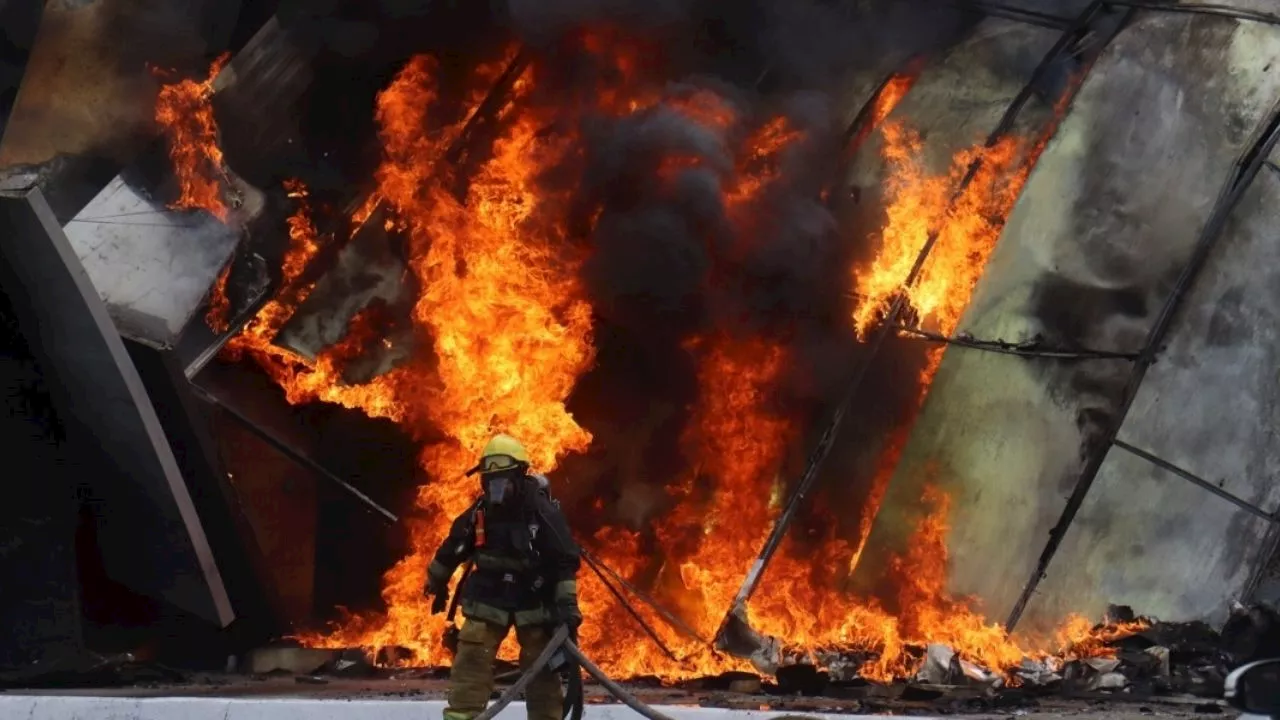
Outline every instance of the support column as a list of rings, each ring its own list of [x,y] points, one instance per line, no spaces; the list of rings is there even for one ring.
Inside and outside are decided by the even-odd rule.
[[[101,509],[96,521],[107,574],[138,593],[165,601],[223,627],[235,617],[215,559],[179,468],[141,379],[98,294],[70,246],[39,188],[0,188],[0,286],[6,287],[20,325],[42,370],[68,437],[84,448],[82,478]]]

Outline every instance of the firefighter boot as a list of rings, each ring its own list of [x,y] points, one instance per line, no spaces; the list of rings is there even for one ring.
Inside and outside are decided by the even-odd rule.
[[[563,693],[558,674],[544,668],[528,685],[525,693],[527,706],[528,720],[561,720],[563,709]],[[553,633],[546,627],[538,624],[516,628],[520,649],[519,663],[522,670],[528,668],[547,646]]]
[[[458,647],[451,670],[448,703],[443,714],[444,720],[470,720],[484,710],[494,689],[494,664],[498,648],[507,633],[508,628],[480,620],[467,618],[459,632]]]

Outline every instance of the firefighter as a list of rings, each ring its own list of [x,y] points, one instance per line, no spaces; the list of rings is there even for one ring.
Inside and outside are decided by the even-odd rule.
[[[474,566],[458,591],[464,623],[458,635],[444,720],[470,720],[483,711],[494,688],[494,664],[498,647],[514,625],[520,648],[520,666],[525,669],[546,647],[556,626],[566,624],[574,639],[582,618],[578,607],[576,577],[581,559],[564,517],[538,477],[530,474],[528,453],[515,438],[501,434],[493,437],[483,450],[479,464],[467,474],[480,476],[481,495],[474,505],[459,516],[429,566],[426,593],[435,597],[433,612],[442,611],[448,592],[448,582],[458,565],[470,559]],[[558,676],[545,669],[525,690],[529,720],[561,720],[563,696]]]

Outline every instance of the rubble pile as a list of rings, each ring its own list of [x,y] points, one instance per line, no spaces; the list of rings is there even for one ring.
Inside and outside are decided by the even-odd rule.
[[[918,649],[921,665],[915,676],[897,683],[907,688],[933,690],[938,697],[953,689],[966,688],[1033,696],[1078,696],[1119,694],[1135,700],[1160,696],[1221,697],[1225,678],[1233,668],[1263,658],[1280,657],[1280,613],[1268,606],[1236,606],[1220,632],[1202,622],[1174,623],[1136,617],[1128,607],[1113,607],[1096,631],[1111,626],[1134,626],[1133,632],[1115,633],[1116,638],[1085,648],[1070,646],[1057,655],[1024,659],[1020,665],[1003,673],[969,661],[945,644],[935,643]],[[869,659],[867,653],[833,653],[778,668],[776,685],[764,684],[764,690],[788,694],[841,696],[850,687],[870,684],[858,677],[858,669]]]
[[[1224,681],[1231,669],[1257,659],[1280,656],[1280,613],[1265,606],[1237,606],[1220,632],[1202,622],[1173,623],[1138,617],[1127,607],[1113,607],[1085,646],[1067,647],[1057,654],[1024,659],[1020,666],[999,671],[971,662],[946,644],[936,643],[912,649],[920,663],[915,675],[890,684],[873,683],[859,676],[859,669],[874,657],[873,653],[832,651],[818,656],[794,657],[774,656],[778,666],[770,673],[733,672],[676,683],[664,682],[658,678],[625,678],[632,687],[670,694],[702,705],[729,706],[746,698],[768,696],[772,706],[806,698],[828,709],[877,708],[890,712],[905,711],[918,705],[958,712],[1029,706],[1061,699],[1208,703],[1222,696]],[[295,674],[299,683],[316,684],[353,677],[393,679],[446,679],[445,668],[414,668],[411,650],[390,647],[376,652],[296,649],[257,649],[239,668],[253,676]],[[514,682],[520,673],[516,667],[504,664],[498,668],[499,684]]]
[[[1220,632],[1202,622],[1173,623],[1138,617],[1127,607],[1113,607],[1090,637],[1113,637],[1100,643],[1092,639],[1087,646],[1067,647],[1057,654],[1024,659],[1019,666],[999,672],[970,661],[945,644],[937,643],[914,649],[920,662],[916,675],[888,685],[873,683],[859,676],[859,669],[875,656],[869,653],[833,651],[815,656],[779,658],[774,671],[760,674],[734,672],[672,684],[656,678],[623,678],[635,686],[650,686],[690,692],[714,691],[732,694],[864,699],[870,697],[936,700],[977,695],[985,698],[1112,697],[1136,700],[1159,697],[1221,698],[1225,678],[1233,668],[1260,658],[1280,657],[1280,613],[1266,606],[1236,606]],[[439,668],[413,668],[412,652],[404,648],[388,648],[371,655],[360,651],[293,649],[260,649],[249,655],[239,669],[255,675],[291,672],[315,681],[327,677],[444,678],[448,672]],[[513,666],[499,667],[499,681],[513,682],[520,672]],[[1109,633],[1102,630],[1119,627],[1133,630]]]

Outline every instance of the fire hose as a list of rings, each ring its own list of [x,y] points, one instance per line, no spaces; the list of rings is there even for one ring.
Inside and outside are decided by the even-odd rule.
[[[467,580],[474,565],[469,561],[465,567],[450,601],[446,618],[446,628],[442,641],[444,646],[452,655],[456,655],[458,646],[459,630],[454,622],[460,601],[461,589]]]
[[[647,706],[609,677],[593,662],[587,658],[570,638],[568,626],[560,625],[545,648],[529,666],[520,672],[515,682],[501,694],[497,700],[473,720],[490,720],[522,693],[531,681],[545,669],[565,675],[567,687],[561,717],[570,720],[581,720],[584,708],[583,669],[611,694],[625,705],[650,720],[671,720],[673,719]],[[449,625],[445,632],[444,643],[451,653],[456,655],[458,630],[453,623],[459,601],[459,593],[455,591],[450,603],[447,617]],[[469,562],[459,584],[466,579],[472,568]]]
[[[567,626],[561,625],[553,635],[547,646],[511,686],[501,694],[499,698],[478,715],[473,720],[492,720],[524,691],[532,680],[541,672],[549,668],[552,660],[561,654],[561,662],[573,661],[569,682],[571,690],[574,685],[574,676],[577,675],[578,699],[574,712],[574,720],[581,718],[582,708],[580,671],[584,670],[596,680],[611,694],[628,707],[649,720],[674,720],[668,716],[643,703],[619,684],[607,676],[597,665],[587,658],[570,638]],[[561,651],[569,657],[564,658]]]

